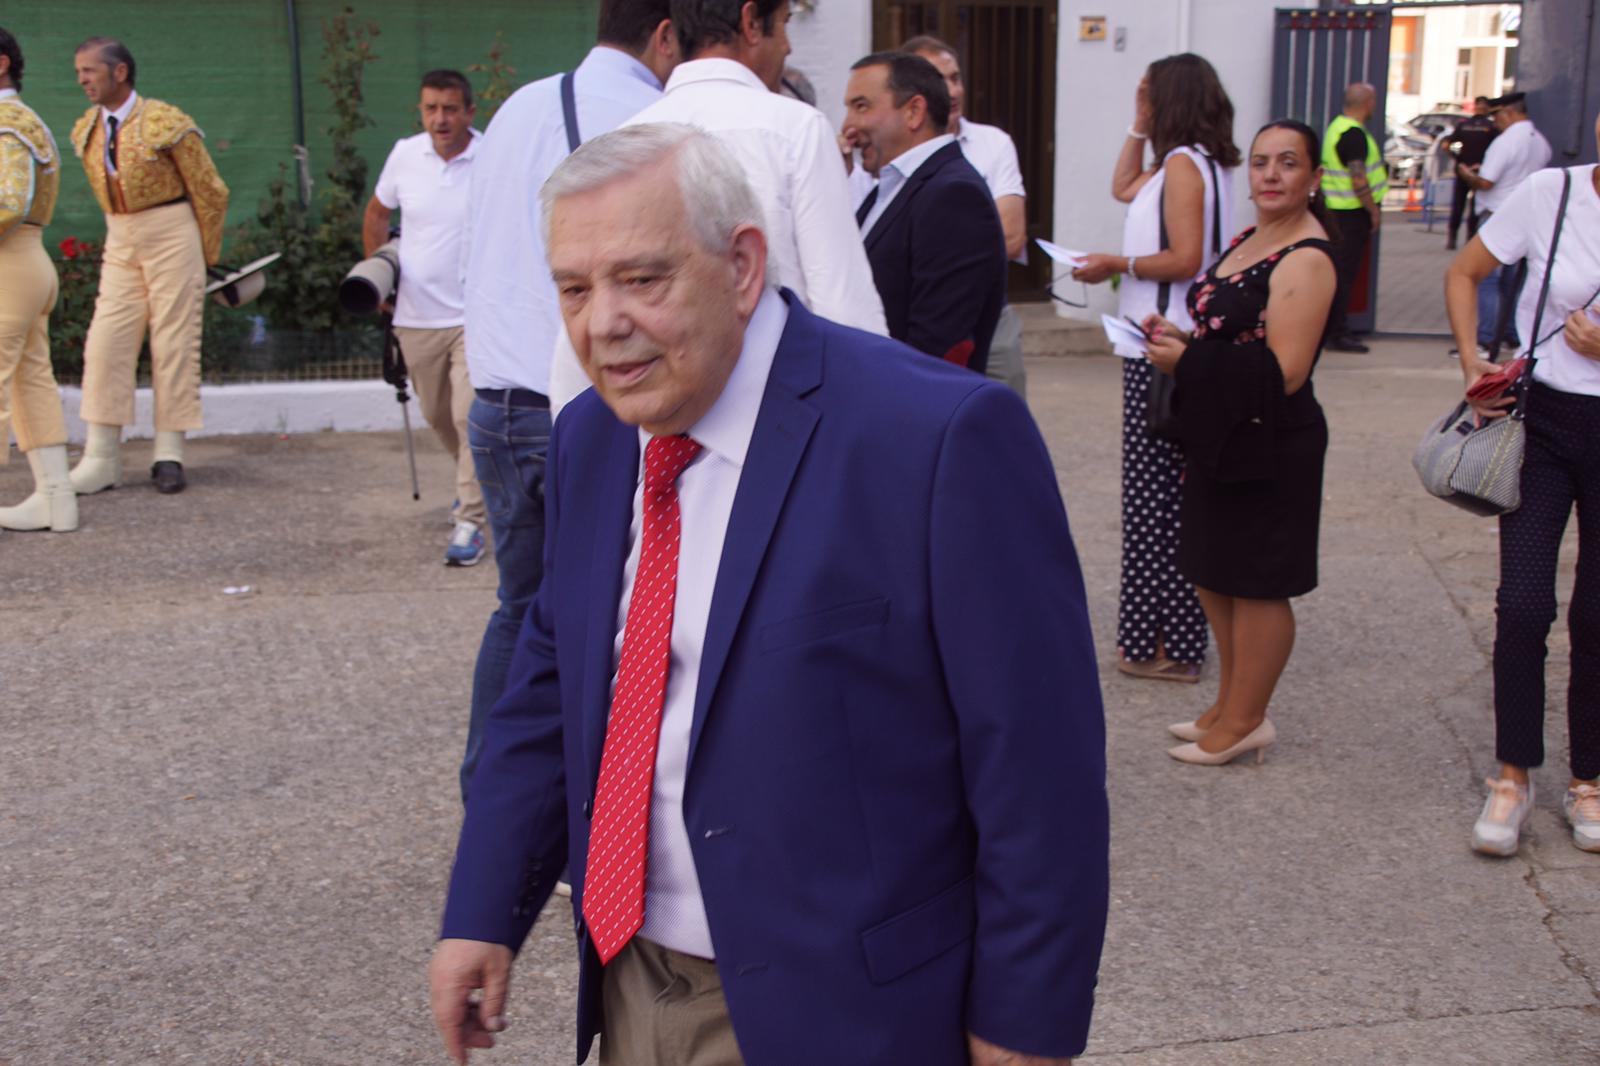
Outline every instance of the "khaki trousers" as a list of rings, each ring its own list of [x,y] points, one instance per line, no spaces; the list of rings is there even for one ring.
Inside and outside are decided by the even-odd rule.
[[[82,417],[87,422],[124,427],[133,420],[136,366],[147,327],[150,335],[155,430],[183,432],[201,429],[200,364],[205,265],[198,225],[187,201],[129,214],[106,215],[107,237],[95,312],[85,341]]]
[[[600,1066],[739,1066],[743,1064],[714,962],[680,953],[635,936],[603,970],[603,1023],[600,1048]]]
[[[42,244],[42,230],[37,226],[19,223],[0,242],[0,465],[9,461],[9,434],[13,427],[19,447],[24,452],[68,442],[61,401],[50,360],[48,337],[49,316],[58,296],[57,274]]]
[[[427,329],[396,326],[394,330],[423,416],[456,464],[456,518],[483,528],[486,521],[485,503],[476,476],[471,450],[467,444],[468,417],[474,395],[468,374],[462,327]]]

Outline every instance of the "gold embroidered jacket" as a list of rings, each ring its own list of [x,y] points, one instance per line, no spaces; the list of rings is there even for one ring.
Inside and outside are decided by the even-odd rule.
[[[15,96],[0,100],[0,241],[18,224],[26,222],[44,226],[50,222],[58,195],[60,174],[60,157],[52,135],[42,120]]]
[[[170,104],[140,96],[117,136],[116,150],[117,177],[109,176],[104,161],[104,127],[98,106],[89,108],[72,129],[72,144],[83,165],[92,190],[105,213],[132,213],[187,197],[197,219],[207,265],[217,264],[229,194],[203,143],[203,133],[189,116]]]

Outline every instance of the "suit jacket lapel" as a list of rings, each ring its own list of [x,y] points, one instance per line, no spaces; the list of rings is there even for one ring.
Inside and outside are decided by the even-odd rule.
[[[597,779],[608,718],[618,603],[628,551],[628,535],[632,520],[632,501],[638,478],[639,454],[637,429],[618,423],[600,467],[602,477],[588,589],[593,593],[589,604],[582,692],[582,712],[584,747],[591,784]]]
[[[951,142],[929,157],[913,172],[866,236],[865,245],[870,250],[874,245],[889,229],[907,208],[920,186],[925,183],[949,161],[952,153],[959,154],[961,150],[958,143]]]
[[[820,414],[804,397],[821,383],[824,342],[816,320],[788,290],[783,291],[790,315],[774,359],[731,512],[710,608],[696,693],[688,757],[691,770],[710,705],[780,514]]]

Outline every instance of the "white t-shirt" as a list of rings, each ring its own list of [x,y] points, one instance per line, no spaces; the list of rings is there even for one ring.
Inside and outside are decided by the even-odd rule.
[[[1517,309],[1518,335],[1529,345],[1549,334],[1555,334],[1537,346],[1534,380],[1564,392],[1600,396],[1600,362],[1573,352],[1559,328],[1572,312],[1595,300],[1600,284],[1600,198],[1594,186],[1595,165],[1570,167],[1572,182],[1551,278],[1549,295],[1536,339],[1532,331],[1562,188],[1562,169],[1544,169],[1524,181],[1477,233],[1487,249],[1502,263],[1513,263],[1524,257],[1528,259],[1528,274]],[[1600,306],[1591,303],[1591,317],[1600,323]]]
[[[425,132],[397,141],[380,174],[374,195],[386,208],[401,210],[401,280],[395,306],[394,325],[412,328],[450,328],[463,324],[463,297],[460,274],[461,242],[467,221],[470,169],[480,134],[474,129],[464,150],[446,162],[435,152],[430,135]]]
[[[1216,165],[1216,176],[1220,185],[1220,230],[1216,210],[1219,193],[1213,182],[1212,168],[1204,151],[1197,146],[1184,146],[1169,151],[1166,161],[1180,154],[1187,156],[1198,168],[1203,181],[1205,218],[1199,276],[1219,257],[1212,244],[1225,251],[1233,235],[1232,198],[1232,169]],[[1160,230],[1161,196],[1166,174],[1165,164],[1140,189],[1128,207],[1125,220],[1122,252],[1124,256],[1149,256],[1161,251]],[[1158,310],[1160,281],[1135,278],[1124,272],[1119,289],[1119,313],[1138,322]],[[1169,302],[1163,316],[1186,332],[1193,324],[1187,309],[1186,298],[1193,279],[1170,283]],[[1138,350],[1128,346],[1116,345],[1119,355],[1137,355]]]
[[[1494,187],[1478,191],[1476,195],[1477,209],[1481,212],[1499,211],[1507,199],[1530,175],[1548,166],[1552,153],[1549,143],[1530,120],[1520,120],[1501,132],[1490,144],[1479,172],[1479,176],[1494,183]]]

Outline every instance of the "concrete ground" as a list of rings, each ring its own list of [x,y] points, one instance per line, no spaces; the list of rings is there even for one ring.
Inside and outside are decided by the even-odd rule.
[[[144,480],[149,444],[128,445],[129,486],[82,501],[83,529],[74,535],[0,534],[0,1064],[22,1066],[172,1064],[350,1066],[444,1063],[427,1011],[424,975],[459,816],[455,780],[475,648],[493,600],[494,567],[443,568],[450,466],[431,440],[422,446],[423,502],[411,501],[398,434],[213,438],[191,444],[190,491],[162,498]],[[1519,857],[1496,861],[1472,854],[1467,840],[1492,760],[1489,668],[1496,527],[1424,496],[1408,467],[1412,444],[1460,387],[1438,344],[1383,342],[1368,356],[1328,356],[1316,376],[1332,428],[1319,590],[1297,603],[1300,641],[1273,708],[1281,739],[1263,766],[1192,767],[1169,760],[1164,726],[1204,709],[1215,669],[1196,687],[1128,679],[1112,669],[1118,558],[1119,364],[1105,356],[1030,360],[1030,400],[1053,449],[1092,597],[1110,732],[1114,901],[1088,1062],[1120,1066],[1334,1063],[1592,1063],[1600,1059],[1600,857],[1573,850],[1557,807],[1565,779],[1566,630],[1551,636],[1547,765],[1536,774],[1540,803]],[[556,900],[523,951],[513,983],[512,1027],[501,1048],[473,1061],[544,1064],[572,1062],[573,949],[565,901]],[[0,501],[26,491],[25,463],[0,469]],[[1560,576],[1564,602],[1573,581],[1571,543]]]

